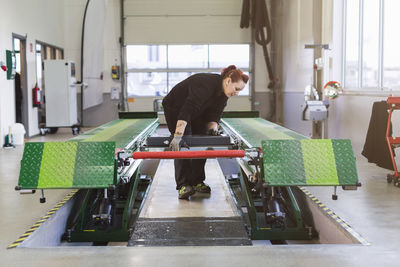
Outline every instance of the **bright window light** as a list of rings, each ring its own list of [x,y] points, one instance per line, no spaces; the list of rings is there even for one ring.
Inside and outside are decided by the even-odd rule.
[[[400,17],[398,12],[400,9],[400,0],[385,0],[384,9],[384,25],[385,29],[384,36],[383,76],[383,87],[389,87],[400,88],[400,50],[399,46],[400,42],[399,28],[400,22]]]
[[[353,88],[358,86],[358,78],[359,74],[358,70],[359,60],[359,45],[358,47],[359,39],[359,0],[347,0],[347,10],[346,41],[346,45],[345,80],[346,87],[353,87]]]
[[[378,81],[379,77],[379,14],[379,0],[369,0],[364,4],[363,41],[363,55],[362,78],[362,87],[379,87]]]
[[[166,45],[129,45],[126,50],[127,66],[128,70],[131,69],[148,69],[165,68],[167,67],[166,50]]]
[[[397,14],[400,9],[400,0],[346,0],[345,29],[345,65],[344,77],[345,87],[350,88],[370,88],[393,89],[400,89],[400,50],[398,46],[400,39],[398,32],[398,28],[400,24],[400,16]]]
[[[219,73],[224,68],[233,64],[242,69],[245,73],[249,74],[250,62],[250,45],[246,44],[240,44],[208,45],[128,45],[126,49],[126,59],[128,72],[127,79],[127,91],[129,96],[164,96],[178,83],[190,76],[196,73]],[[249,85],[247,84],[243,91],[238,95],[249,96]]]
[[[127,79],[128,85],[128,89],[129,95],[136,96],[165,96],[167,93],[167,73],[151,72],[139,72],[137,73],[128,73]]]

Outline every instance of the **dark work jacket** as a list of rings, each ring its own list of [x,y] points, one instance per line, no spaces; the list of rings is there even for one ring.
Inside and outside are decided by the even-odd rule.
[[[177,111],[178,115],[177,120],[183,120],[187,122],[200,117],[204,120],[210,122],[212,121],[219,122],[223,111],[227,103],[228,97],[224,94],[222,86],[222,76],[218,74],[206,73],[199,73],[191,76],[174,86],[167,96],[165,96],[162,103],[165,110],[172,109]]]

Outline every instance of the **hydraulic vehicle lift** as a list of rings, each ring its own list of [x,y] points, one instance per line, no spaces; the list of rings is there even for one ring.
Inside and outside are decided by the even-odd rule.
[[[144,159],[183,158],[234,158],[239,170],[237,174],[228,177],[228,183],[246,222],[249,234],[252,239],[268,240],[281,240],[312,239],[316,234],[313,227],[312,219],[302,207],[298,186],[334,186],[336,199],[336,187],[341,186],[345,189],[356,189],[359,185],[354,156],[350,140],[325,139],[313,140],[282,127],[257,117],[257,113],[225,113],[221,123],[223,134],[217,137],[203,136],[184,136],[189,146],[214,147],[220,146],[224,149],[199,151],[158,151],[168,146],[169,137],[152,136],[158,126],[157,113],[120,113],[120,118],[76,137],[67,142],[27,143],[25,147],[17,189],[38,189],[43,190],[64,188],[79,189],[65,230],[64,239],[70,242],[96,242],[127,241],[135,226],[135,222],[152,181],[141,173],[140,169]]]

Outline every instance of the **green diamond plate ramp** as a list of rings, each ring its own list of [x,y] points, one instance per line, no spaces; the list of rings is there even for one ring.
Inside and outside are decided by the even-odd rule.
[[[332,144],[334,152],[336,165],[337,165],[337,171],[339,179],[339,184],[354,184],[354,181],[358,181],[358,177],[354,154],[350,140],[344,140],[332,139]]]
[[[41,163],[44,143],[35,143],[26,143],[24,149],[23,158],[21,162],[21,166],[18,185],[23,189],[37,188],[39,177]]]
[[[299,139],[308,139],[306,137],[288,129],[281,126],[260,118],[222,118],[223,123],[232,129],[244,139],[248,142],[251,147],[261,147],[261,140],[270,140]]]
[[[71,188],[73,182],[73,178],[77,145],[79,143],[73,142],[51,142],[47,143],[44,143],[44,146],[41,164],[38,184],[38,188]]]
[[[320,139],[305,139],[301,140],[263,140],[262,145],[265,182],[272,186],[294,186],[321,185],[325,186],[346,185],[356,185],[358,182],[355,160],[350,140]]]
[[[115,149],[115,142],[82,142],[78,143],[78,147],[75,166],[75,170],[73,184],[74,187],[103,188],[108,186],[114,183],[113,179],[114,175]]]
[[[70,141],[89,142],[112,141],[116,143],[116,148],[124,148],[137,136],[142,132],[149,126],[157,121],[159,119],[118,119],[120,120],[115,120],[91,130],[72,139]]]
[[[39,189],[62,188],[104,188],[114,183],[115,173],[114,161],[115,149],[115,142],[89,142],[85,143],[71,142],[50,142],[48,143],[27,143],[25,147],[20,174],[19,185],[22,189]]]

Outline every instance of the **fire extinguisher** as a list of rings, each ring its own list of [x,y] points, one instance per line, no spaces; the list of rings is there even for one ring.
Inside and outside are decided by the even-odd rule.
[[[34,88],[32,90],[33,103],[33,107],[39,107],[41,103],[41,92],[40,88],[36,84]]]

